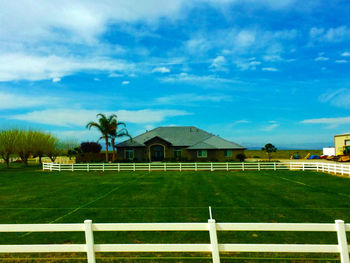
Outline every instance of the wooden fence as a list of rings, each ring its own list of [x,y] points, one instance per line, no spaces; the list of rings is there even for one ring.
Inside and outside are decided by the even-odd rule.
[[[344,175],[350,176],[350,165],[348,164],[317,162],[251,162],[227,162],[223,163],[219,162],[214,162],[210,163],[205,163],[95,163],[73,164],[47,163],[43,163],[43,169],[50,171],[130,171],[231,171],[238,170],[242,171],[251,170],[255,170],[259,171],[264,170],[300,170],[305,171],[309,170],[314,171]]]
[[[39,253],[62,252],[85,252],[87,255],[87,263],[95,263],[95,252],[208,252],[212,253],[212,263],[220,263],[220,252],[259,252],[326,253],[338,253],[340,256],[341,263],[349,263],[349,248],[347,241],[346,232],[350,232],[350,224],[346,224],[341,220],[336,220],[334,224],[300,223],[216,223],[214,219],[209,219],[207,223],[94,223],[90,220],[85,220],[83,224],[4,224],[0,225],[0,232],[66,232],[81,231],[85,232],[85,244],[40,244],[32,245],[0,245],[0,253]],[[313,232],[335,232],[337,235],[338,244],[222,244],[218,242],[217,231],[290,231]],[[94,232],[98,231],[209,231],[210,243],[206,244],[94,244]]]

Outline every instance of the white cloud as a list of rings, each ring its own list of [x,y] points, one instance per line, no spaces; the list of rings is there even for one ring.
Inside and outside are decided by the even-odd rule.
[[[262,68],[263,71],[267,71],[274,72],[278,71],[278,69],[273,67],[266,67]]]
[[[53,55],[47,56],[39,56],[16,53],[12,54],[8,54],[0,55],[0,61],[5,61],[8,63],[0,63],[0,81],[28,80],[32,81],[49,79],[58,80],[63,77],[81,71],[112,71],[116,70],[121,71],[127,71],[132,69],[134,66],[125,62],[102,57],[92,58],[61,57]]]
[[[236,44],[241,47],[248,47],[252,45],[255,41],[256,40],[256,36],[255,32],[244,30],[242,31],[240,31],[236,37]]]
[[[169,73],[171,70],[169,68],[165,67],[156,67],[158,68],[154,68],[152,71],[152,72],[163,73]]]
[[[315,61],[327,61],[330,59],[328,57],[320,56],[316,58],[315,57]]]
[[[335,63],[340,63],[341,64],[348,63],[348,61],[343,59],[341,60],[336,60]]]
[[[26,38],[30,41],[41,39],[46,39],[58,38],[63,34],[72,38],[89,42],[95,41],[96,37],[103,33],[109,24],[121,22],[135,22],[141,20],[151,23],[158,20],[159,18],[168,17],[174,19],[179,16],[183,6],[186,5],[186,1],[180,0],[169,1],[165,0],[150,0],[146,2],[137,0],[128,0],[127,4],[122,0],[102,0],[98,1],[90,0],[77,0],[73,1],[67,0],[37,0],[34,7],[33,3],[23,0],[19,0],[15,2],[7,1],[2,1],[1,8],[3,11],[0,20],[0,24],[5,25],[0,28],[0,38],[13,39],[22,39]],[[62,38],[61,41],[72,40],[68,38]]]
[[[350,52],[343,52],[341,55],[341,56],[348,57],[350,56]]]
[[[235,125],[242,124],[246,124],[251,123],[251,121],[245,120],[239,120],[237,121],[236,121],[232,124]]]
[[[219,56],[215,58],[212,63],[209,67],[211,70],[216,71],[227,71],[226,67],[225,69],[226,60],[224,56]]]
[[[9,109],[29,108],[49,105],[53,105],[58,103],[58,99],[46,96],[42,96],[35,94],[30,96],[28,95],[22,95],[17,93],[11,92],[1,92],[0,90],[0,110]]]
[[[71,109],[47,109],[49,110],[35,111],[27,113],[8,116],[8,119],[19,120],[31,122],[56,126],[85,126],[88,122],[96,120],[96,114],[102,112],[108,115],[113,114],[117,114],[119,119],[128,123],[157,123],[171,117],[188,115],[189,113],[185,111],[179,110],[155,110],[149,109],[130,111],[132,110],[121,110],[113,112],[107,112],[99,110]]]
[[[182,104],[186,104],[198,102],[215,102],[217,103],[225,101],[229,101],[232,99],[231,96],[223,95],[217,95],[211,94],[205,95],[201,95],[190,93],[186,94],[179,94],[166,96],[164,97],[160,97],[156,99],[156,103],[169,105],[170,104],[175,104],[173,105]]]
[[[199,85],[207,84],[215,88],[218,83],[225,84],[223,83],[230,84],[242,84],[242,82],[231,79],[221,78],[214,75],[198,75],[183,73],[179,73],[181,74],[175,74],[168,77],[165,77],[161,79],[161,81],[166,82],[172,82],[170,83],[176,82],[189,83]]]
[[[119,78],[125,76],[123,74],[111,73],[107,76],[111,78]]]
[[[348,124],[350,124],[350,117],[338,117],[336,118],[322,118],[312,119],[308,119],[301,121],[301,123],[306,124],[322,124],[327,125],[327,128],[335,128],[341,125]]]
[[[122,81],[121,83],[122,85],[126,85],[130,84],[130,81]]]
[[[52,82],[57,83],[55,82],[60,82],[61,80],[61,78],[57,77],[56,77],[52,79]]]
[[[262,131],[266,131],[267,132],[275,130],[276,128],[280,126],[276,121],[269,121],[269,124],[261,129]]]
[[[234,62],[237,67],[241,70],[243,71],[248,70],[256,70],[256,67],[259,65],[261,65],[261,62],[259,61],[252,61],[249,59],[248,61],[240,60],[238,60]]]
[[[346,88],[340,88],[342,89],[333,90],[323,93],[325,94],[320,95],[319,100],[324,103],[328,103],[334,106],[343,108],[348,109],[350,109],[350,102],[349,104],[350,98],[350,89]]]
[[[313,41],[326,42],[341,42],[347,39],[350,39],[350,29],[346,26],[338,26],[340,27],[326,29],[322,28],[317,28],[315,27],[311,28],[309,33],[311,38]]]

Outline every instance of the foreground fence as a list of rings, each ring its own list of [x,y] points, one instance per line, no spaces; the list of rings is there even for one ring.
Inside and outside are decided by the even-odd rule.
[[[61,252],[86,252],[88,263],[95,263],[95,252],[208,252],[212,253],[212,263],[220,263],[220,252],[276,252],[309,253],[338,253],[340,256],[341,263],[349,263],[349,248],[347,241],[346,232],[350,232],[350,224],[346,224],[341,220],[336,220],[334,224],[320,224],[310,223],[306,224],[290,223],[216,223],[214,219],[209,219],[207,223],[118,223],[114,224],[94,223],[90,220],[85,220],[83,224],[7,224],[0,225],[0,232],[76,232],[80,231],[85,232],[86,244],[64,244],[20,245],[0,245],[0,253],[38,253]],[[227,244],[222,244],[218,242],[217,231],[291,231],[314,232],[336,232],[338,244]],[[94,244],[94,232],[98,231],[208,231],[210,239],[210,244]]]
[[[350,175],[350,165],[348,164],[313,162],[257,162],[253,163],[241,162],[224,162],[226,163],[217,162],[207,163],[107,163],[95,163],[73,164],[47,163],[43,163],[43,169],[50,171],[231,171],[238,170],[242,171],[249,170],[298,170],[307,171],[307,170],[346,175]]]

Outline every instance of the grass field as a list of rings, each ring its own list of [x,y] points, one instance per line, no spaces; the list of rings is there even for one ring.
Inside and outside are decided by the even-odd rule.
[[[208,222],[208,206],[212,206],[213,216],[218,222],[332,222],[336,219],[342,219],[350,223],[350,179],[313,172],[268,171],[222,172],[104,172],[42,172],[39,167],[17,168],[8,169],[0,168],[0,223],[63,223],[82,222],[86,219],[91,219],[96,222]],[[228,243],[336,243],[336,233],[316,233],[228,232],[219,234],[219,242]],[[155,233],[128,233],[105,232],[95,234],[95,243],[209,243],[209,237],[207,232]],[[0,244],[67,243],[84,243],[83,233],[1,233]],[[161,254],[157,255],[143,254],[122,254],[116,255],[119,259],[101,259],[97,262],[210,262],[205,254]],[[260,259],[243,259],[247,257],[293,258],[297,255],[275,254],[237,254],[229,254],[222,262],[263,262]],[[328,259],[313,262],[337,262],[337,255],[300,255],[304,257],[320,257]],[[264,262],[311,262],[307,260],[267,259]],[[84,260],[53,260],[43,259],[42,262],[84,262]],[[149,257],[164,255],[167,259],[153,259]],[[38,258],[32,261],[28,258],[23,262],[37,262]],[[180,257],[187,256],[198,256],[190,259]],[[51,255],[40,255],[45,258]],[[85,255],[74,255],[78,258]],[[18,262],[14,258],[10,262]],[[60,257],[75,257],[70,255]],[[125,256],[129,259],[120,259]]]
[[[289,159],[291,155],[298,153],[299,154],[301,158],[303,158],[309,153],[312,155],[322,155],[324,151],[320,150],[277,150],[276,152],[272,153],[272,158],[275,159]],[[259,150],[247,150],[246,149],[245,154],[248,158],[255,158],[266,159],[268,158],[266,152]]]

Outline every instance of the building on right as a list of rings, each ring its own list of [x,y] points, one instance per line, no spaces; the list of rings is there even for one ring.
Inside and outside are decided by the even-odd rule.
[[[334,142],[336,154],[339,155],[349,154],[350,152],[350,133],[346,133],[348,134],[335,135],[334,138]]]

